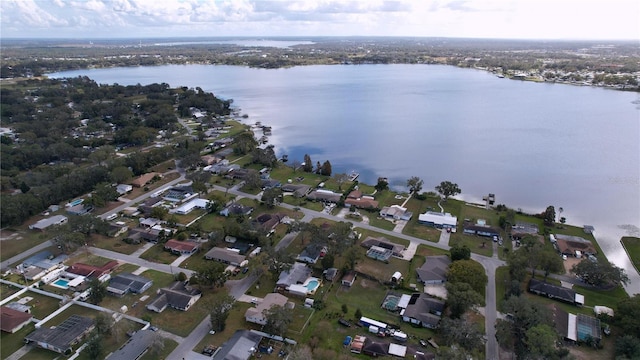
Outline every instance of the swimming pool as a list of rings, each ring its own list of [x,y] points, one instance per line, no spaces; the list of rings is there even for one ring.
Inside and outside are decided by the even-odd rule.
[[[65,279],[59,278],[50,285],[64,289],[68,289],[68,285],[69,281]]]
[[[318,279],[316,278],[312,278],[307,281],[306,286],[309,293],[313,293],[318,288],[320,283]]]

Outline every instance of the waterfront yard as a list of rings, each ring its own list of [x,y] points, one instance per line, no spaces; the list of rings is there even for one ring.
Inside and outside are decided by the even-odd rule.
[[[620,240],[625,250],[636,270],[640,272],[638,269],[640,269],[640,238],[636,237],[624,237]]]

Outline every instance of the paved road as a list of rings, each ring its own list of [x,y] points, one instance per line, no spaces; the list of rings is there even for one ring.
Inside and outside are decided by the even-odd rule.
[[[53,243],[49,240],[48,240],[25,251],[15,256],[0,263],[0,269],[5,269],[11,265],[17,263],[22,260],[53,245]]]
[[[182,272],[189,276],[189,277],[195,273],[194,271],[187,269],[175,267],[165,264],[161,264],[148,261],[135,256],[120,253],[108,250],[92,247],[88,247],[88,249],[92,254],[107,258],[113,259],[124,262],[129,263],[150,269],[170,274]]]

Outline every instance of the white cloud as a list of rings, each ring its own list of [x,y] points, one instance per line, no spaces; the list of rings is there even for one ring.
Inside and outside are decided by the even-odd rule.
[[[633,0],[379,0],[295,0],[289,1],[275,0],[81,0],[0,0],[1,26],[3,37],[63,37],[67,36],[108,37],[175,36],[270,36],[374,35],[525,38],[615,38],[640,39],[640,2]]]

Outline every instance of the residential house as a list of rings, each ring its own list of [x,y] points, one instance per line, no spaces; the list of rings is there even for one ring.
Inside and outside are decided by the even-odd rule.
[[[251,214],[253,210],[253,208],[252,207],[243,205],[239,203],[236,202],[226,207],[221,211],[220,210],[220,215],[227,217],[230,216],[247,216]]]
[[[276,291],[283,291],[288,290],[291,285],[300,284],[304,284],[311,275],[312,269],[308,267],[305,263],[295,262],[290,269],[286,271],[282,271],[276,284]]]
[[[201,155],[201,160],[204,165],[212,165],[218,163],[221,159],[213,155],[203,155],[202,157]]]
[[[310,264],[314,264],[327,253],[327,249],[325,246],[318,244],[313,244],[313,243],[306,246],[304,250],[296,257],[296,261],[298,261]]]
[[[191,186],[175,186],[177,187],[172,187],[165,192],[163,198],[165,200],[174,203],[182,203],[191,200],[199,195],[195,192]]]
[[[356,335],[353,339],[350,345],[350,351],[353,353],[359,354],[361,353],[367,339],[365,336],[361,335]]]
[[[246,180],[247,179],[253,174],[254,174],[258,173],[256,171],[252,169],[243,168],[239,168],[231,171],[227,173],[226,177],[232,179]]]
[[[398,244],[394,243],[387,239],[383,237],[375,237],[369,236],[361,242],[361,246],[366,248],[370,248],[374,246],[386,249],[390,251],[393,256],[402,257],[403,252],[405,248],[403,245]]]
[[[109,228],[107,232],[107,235],[111,237],[119,237],[117,236],[123,235],[127,233],[129,229],[127,225],[115,224],[109,223]]]
[[[307,195],[311,189],[312,188],[308,185],[302,184],[284,184],[281,188],[283,192],[288,193],[293,193],[293,196],[299,198],[303,197]]]
[[[205,199],[195,198],[190,201],[186,203],[175,209],[170,210],[169,212],[181,215],[185,215],[190,213],[195,209],[206,209],[210,201]]]
[[[227,248],[215,247],[208,251],[205,255],[206,260],[213,260],[221,262],[227,264],[237,266],[241,266],[242,263],[246,261],[246,257],[240,254],[236,251],[231,250]]]
[[[367,257],[373,258],[373,259],[384,262],[388,262],[388,261],[392,255],[392,250],[385,248],[377,246],[371,246],[367,251],[366,253]]]
[[[142,175],[137,178],[133,180],[132,180],[130,184],[134,187],[136,187],[140,188],[145,186],[152,180],[157,176],[161,178],[162,174],[154,172],[150,172]]]
[[[213,356],[213,360],[247,360],[253,357],[259,347],[259,345],[262,340],[262,336],[255,332],[247,330],[237,330],[231,337],[230,339],[223,344]]]
[[[174,239],[169,239],[164,245],[164,249],[178,255],[189,255],[194,253],[198,251],[200,247],[200,243],[192,241],[181,241]]]
[[[113,295],[121,297],[130,292],[133,293],[139,294],[145,291],[153,285],[153,281],[147,278],[138,275],[134,275],[130,273],[123,273],[111,278],[107,287],[107,292]]]
[[[336,268],[331,268],[324,270],[323,274],[326,280],[331,281],[333,281],[335,277],[338,273],[338,269]]]
[[[124,345],[106,357],[106,360],[136,360],[141,358],[148,350],[157,335],[152,330],[140,330],[135,332],[132,336],[128,338]]]
[[[407,209],[399,205],[390,205],[392,206],[383,207],[380,212],[380,216],[384,218],[396,220],[402,220],[409,221],[414,213],[407,211]]]
[[[580,237],[567,235],[553,234],[556,241],[554,245],[559,252],[564,255],[580,257],[581,256],[592,255],[596,256],[597,252],[591,241],[585,239]]]
[[[416,325],[428,328],[435,329],[438,325],[445,307],[445,302],[441,300],[432,297],[424,293],[412,294],[407,305],[400,313],[403,321]]]
[[[31,322],[32,317],[31,313],[19,311],[3,305],[0,309],[0,330],[9,333],[14,333],[20,330],[26,325]]]
[[[145,215],[146,216],[150,216],[152,209],[156,206],[160,205],[162,202],[162,198],[159,196],[154,196],[147,198],[139,207],[140,211],[142,211]]]
[[[168,287],[162,288],[158,290],[158,296],[148,304],[145,306],[148,310],[160,313],[168,307],[171,307],[177,310],[186,311],[201,298],[201,290],[187,286],[184,282],[177,281]]]
[[[90,278],[99,278],[106,274],[110,274],[118,265],[118,261],[112,260],[99,267],[98,266],[83,264],[85,263],[76,263],[68,267],[65,271],[69,273]]]
[[[343,276],[341,280],[341,285],[349,287],[353,286],[353,284],[355,281],[357,276],[355,271],[351,270],[346,272]]]
[[[378,342],[367,339],[363,348],[362,349],[362,353],[373,357],[377,357],[384,356],[388,355],[389,343]]]
[[[477,224],[473,224],[469,222],[465,222],[463,230],[464,234],[475,235],[492,238],[492,237],[500,235],[500,230],[487,225],[483,223]]]
[[[319,189],[320,190],[314,190],[309,193],[306,197],[308,200],[325,202],[334,203],[338,203],[342,197],[342,193],[336,193],[332,191]]]
[[[418,221],[421,225],[422,224],[440,229],[451,229],[452,232],[456,232],[457,226],[457,217],[453,216],[449,213],[436,212],[428,211],[423,214],[419,214]]]
[[[601,324],[600,319],[583,314],[576,314],[568,313],[557,306],[554,305],[552,311],[554,323],[557,331],[564,339],[576,342],[585,342],[589,340],[599,343],[602,339],[601,328]]]
[[[262,179],[261,181],[261,185],[263,190],[275,188],[279,188],[282,186],[281,182],[275,179]]]
[[[61,215],[55,215],[48,218],[42,219],[35,223],[29,226],[29,229],[43,231],[49,227],[62,225],[68,222],[68,217]]]
[[[281,214],[273,214],[263,213],[257,217],[252,221],[256,226],[258,228],[264,231],[269,231],[274,229],[278,225],[285,216]]]
[[[75,215],[80,216],[85,215],[93,211],[94,209],[93,205],[80,204],[66,208],[66,212],[71,215]]]
[[[124,195],[132,191],[133,190],[133,186],[128,184],[118,184],[116,187],[116,191],[117,191],[119,195]]]
[[[23,261],[17,268],[26,279],[31,281],[39,279],[51,272],[65,268],[64,262],[69,256],[62,254],[54,257],[51,251],[45,250],[30,257]]]
[[[73,315],[55,327],[47,328],[38,328],[24,338],[26,343],[35,343],[40,347],[63,354],[68,355],[72,352],[72,347],[78,343],[95,328],[94,319],[77,315]]]
[[[438,256],[429,256],[425,257],[425,262],[420,268],[416,269],[417,276],[419,281],[426,285],[429,284],[443,284],[446,280],[446,276],[448,268],[451,263],[450,258],[446,255],[440,255]]]
[[[360,190],[354,190],[350,192],[345,200],[345,206],[348,207],[352,206],[357,208],[368,209],[375,209],[379,207],[379,203],[371,196],[364,196]]]
[[[265,325],[267,321],[265,315],[265,311],[269,310],[273,306],[278,306],[283,307],[287,306],[288,302],[288,298],[285,296],[278,293],[268,293],[261,302],[254,307],[247,309],[245,313],[245,321],[261,325]],[[293,305],[291,302],[289,306]]]
[[[574,290],[560,286],[555,285],[551,284],[532,278],[529,283],[529,291],[542,296],[546,296],[550,298],[555,299],[576,305],[580,306],[584,305],[584,296],[575,292]]]

